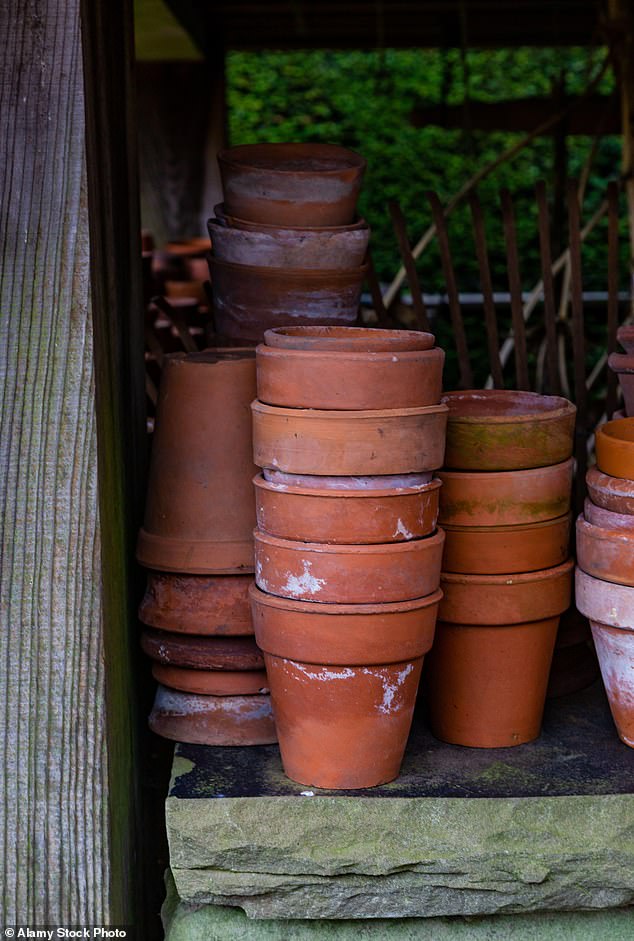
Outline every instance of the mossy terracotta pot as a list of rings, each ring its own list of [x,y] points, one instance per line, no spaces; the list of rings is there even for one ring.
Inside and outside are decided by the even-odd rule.
[[[347,490],[319,489],[266,481],[261,474],[254,478],[256,493],[256,512],[258,527],[261,531],[284,539],[318,543],[355,544],[374,544],[407,541],[429,535],[436,527],[440,481],[436,480],[418,486],[376,490]]]
[[[367,265],[345,270],[326,270],[262,267],[232,264],[210,256],[209,263],[216,330],[218,335],[232,341],[260,343],[267,329],[280,325],[320,323],[331,324],[353,324],[357,318],[363,282],[367,272]]]
[[[137,560],[147,568],[188,574],[245,573],[253,570],[252,528],[255,522],[255,506],[251,482],[256,469],[252,464],[250,402],[255,392],[255,358],[253,352],[206,351],[198,354],[176,354],[167,358],[163,370],[153,441],[144,524],[137,543]]]
[[[265,668],[262,655],[253,637],[208,637],[190,636],[158,630],[145,630],[141,635],[141,648],[153,660],[164,665],[199,670],[242,670],[257,671]]]
[[[600,506],[595,505],[590,499],[586,499],[584,503],[584,517],[587,522],[593,525],[609,530],[624,530],[634,534],[634,516],[630,514],[618,513],[613,511],[607,510]]]
[[[502,526],[461,526],[445,525],[446,536],[443,558],[443,571],[455,573],[476,574],[509,574],[535,571],[559,565],[566,560],[568,554],[571,518],[569,513],[555,519],[522,525]]]
[[[452,470],[489,471],[517,470],[559,464],[572,456],[576,407],[564,398],[520,391],[504,390],[475,390],[447,393],[441,400],[449,406],[445,467]]]
[[[444,533],[440,530],[424,539],[382,545],[331,545],[283,540],[259,531],[255,531],[256,584],[261,590],[280,597],[329,603],[356,604],[406,601],[430,594],[438,588]]]
[[[266,331],[264,341],[267,346],[279,349],[316,352],[394,353],[430,350],[434,345],[435,337],[430,333],[419,331],[383,329],[379,328],[313,325],[309,326],[289,326],[276,328]]]
[[[511,471],[488,472],[440,470],[437,475],[442,482],[439,513],[439,522],[460,526],[511,526],[541,522],[554,519],[568,513],[570,506],[574,461],[571,457],[566,461],[548,467]]]
[[[364,264],[370,233],[368,225],[325,229],[316,228],[288,229],[265,226],[248,230],[226,226],[217,220],[210,219],[207,224],[213,247],[213,255],[220,260],[236,264],[283,268],[320,269],[352,269]]]
[[[441,396],[444,352],[438,348],[422,351],[390,352],[359,352],[279,349],[262,344],[257,349],[257,387],[259,400],[269,405],[296,408],[337,409],[353,410],[421,407],[438,404]]]
[[[623,585],[634,587],[634,532],[621,529],[606,529],[601,526],[590,523],[581,516],[577,519],[576,530],[577,560],[580,569],[593,577]]]
[[[627,353],[623,354],[614,352],[608,357],[608,365],[611,370],[617,374],[620,386],[623,393],[625,415],[630,416],[634,415],[634,353]]]
[[[634,515],[634,480],[622,479],[610,476],[600,471],[598,467],[594,466],[587,471],[586,482],[589,496],[593,504],[606,510],[620,514]]]
[[[278,408],[255,401],[252,406],[254,460],[260,467],[277,469],[296,474],[311,474],[331,476],[382,475],[426,472],[442,467],[448,408],[442,405],[419,408],[353,411]]]
[[[248,595],[249,586],[252,582],[252,575],[212,576],[184,575],[148,571],[146,592],[139,608],[139,619],[145,624],[164,631],[198,635],[253,635],[253,630]]]
[[[634,324],[626,324],[619,327],[617,331],[617,340],[628,354],[634,354]]]
[[[597,466],[599,470],[608,476],[630,480],[634,480],[634,418],[625,418],[608,422],[597,429],[595,437]]]
[[[149,718],[150,729],[161,737],[180,742],[218,746],[234,746],[274,744],[277,740],[271,705],[270,695],[260,694],[241,696],[213,696],[187,693],[158,686],[153,708]]]
[[[226,213],[253,221],[282,226],[331,226],[348,225],[354,221],[356,203],[366,163],[360,155],[336,145],[316,143],[258,143],[237,146],[220,151],[218,157]]]
[[[177,667],[155,662],[152,667],[153,677],[165,687],[191,693],[219,696],[254,695],[269,692],[265,669],[254,671],[220,671]]]

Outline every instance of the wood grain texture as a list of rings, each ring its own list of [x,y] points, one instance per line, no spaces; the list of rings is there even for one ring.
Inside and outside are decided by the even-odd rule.
[[[99,532],[97,502],[97,464],[91,322],[89,304],[89,250],[84,151],[84,125],[79,16],[77,0],[7,0],[0,7],[4,53],[0,70],[0,243],[2,247],[0,342],[0,516],[2,532],[0,632],[0,735],[3,741],[0,777],[0,914],[3,922],[98,922],[108,916],[109,862]]]

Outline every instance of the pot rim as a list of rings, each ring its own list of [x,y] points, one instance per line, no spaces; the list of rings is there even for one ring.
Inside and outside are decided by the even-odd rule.
[[[589,537],[597,540],[622,542],[626,544],[630,543],[634,544],[634,532],[629,532],[625,529],[620,529],[605,527],[599,524],[593,523],[584,518],[584,514],[580,513],[577,518],[576,523],[576,528],[577,532],[582,531]]]
[[[568,573],[575,565],[574,559],[570,558],[559,565],[530,572],[510,574],[486,575],[478,575],[457,573],[441,572],[441,586],[443,581],[452,584],[477,585],[492,585],[505,586],[526,585],[536,582],[552,580]]]
[[[546,422],[576,414],[576,407],[573,403],[561,396],[548,396],[521,390],[458,390],[445,393],[441,399],[442,403],[457,401],[461,398],[473,400],[477,398],[492,400],[513,396],[521,397],[527,401],[552,403],[550,407],[535,411],[529,411],[496,415],[482,414],[461,415],[453,413],[450,408],[449,423],[512,425],[530,422]]]
[[[601,425],[596,431],[596,437],[602,437],[606,440],[619,446],[630,446],[634,447],[634,417],[627,417],[608,421]],[[630,429],[632,433],[632,437],[623,436],[619,433],[627,430],[625,429]]]
[[[386,350],[378,350],[374,352],[398,352],[397,346],[405,341],[408,345],[403,352],[408,351],[412,341],[424,344],[419,352],[434,349],[435,336],[428,331],[335,325],[336,326],[312,325],[270,327],[264,334],[264,345],[271,349],[311,352],[303,347],[298,348],[293,345],[294,337],[298,342],[315,344],[313,352],[331,350],[335,353],[340,342],[347,340],[359,340],[376,341],[386,345]],[[371,352],[367,351],[349,350],[349,352]],[[344,348],[338,352],[347,352]],[[326,344],[322,348],[318,344]],[[394,343],[395,347],[389,345]]]
[[[508,479],[509,483],[519,483],[528,477],[542,478],[545,472],[556,472],[565,468],[574,468],[575,457],[571,457],[563,461],[542,467],[523,468],[515,470],[489,471],[483,470],[457,470],[440,468],[436,473],[442,482],[446,477],[455,480],[470,480],[474,482],[491,479],[492,480]]]
[[[440,588],[433,592],[420,598],[407,601],[374,603],[324,603],[312,601],[302,601],[273,595],[263,591],[253,581],[249,588],[249,594],[251,601],[263,606],[321,616],[352,615],[365,616],[374,614],[385,615],[395,615],[405,612],[425,609],[440,603],[444,594]]]
[[[507,532],[510,535],[517,535],[523,532],[531,532],[535,530],[544,529],[553,526],[561,525],[565,522],[570,524],[573,514],[569,511],[557,517],[552,518],[531,523],[509,524],[485,525],[485,526],[444,523],[442,525],[446,532],[456,532],[462,534],[498,534],[502,535]]]
[[[261,471],[253,477],[253,484],[261,489],[278,494],[290,494],[307,497],[333,497],[338,499],[355,498],[370,498],[411,496],[427,493],[439,489],[442,483],[437,477],[433,477],[431,481],[410,487],[383,489],[349,489],[320,489],[304,487],[297,485],[279,485],[265,479]]]
[[[222,260],[210,254],[208,260],[210,265],[232,270],[237,274],[240,272],[252,275],[256,272],[259,277],[271,280],[283,278],[287,280],[304,282],[311,279],[319,281],[332,281],[337,279],[354,283],[366,275],[369,269],[368,263],[353,268],[325,269],[311,268],[307,269],[299,268],[282,268],[270,266],[262,266],[241,264]]]
[[[408,552],[421,551],[444,543],[445,535],[444,530],[437,526],[435,531],[430,535],[415,539],[401,542],[372,544],[340,544],[301,542],[273,536],[257,528],[254,529],[254,540],[271,546],[278,549],[296,552],[308,552],[326,555],[361,555],[404,554]]]
[[[288,237],[303,238],[315,238],[335,236],[351,236],[365,239],[370,227],[364,219],[347,226],[301,227],[287,226],[249,222],[238,217],[222,213],[225,219],[234,219],[239,223],[243,223],[250,227],[244,228],[223,222],[219,217],[210,217],[206,223],[209,233],[219,230],[219,234],[233,236],[260,238],[264,236],[268,238],[282,240]]]
[[[634,499],[634,482],[624,478],[620,478],[609,475],[599,469],[596,464],[588,469],[586,476],[586,481],[589,487],[592,487],[597,490],[602,489],[606,491],[609,495],[617,498]],[[630,492],[622,492],[630,484]]]
[[[200,351],[189,353],[178,351],[165,354],[164,358],[164,367],[168,364],[176,364],[184,366],[216,366],[220,364],[233,363],[247,360],[251,362],[255,359],[256,343],[252,346],[207,348]]]
[[[367,163],[366,159],[356,152],[342,146],[327,143],[293,142],[264,142],[238,145],[220,150],[217,154],[217,162],[239,170],[262,171],[282,178],[287,175],[306,177],[336,176],[351,170],[365,170]],[[249,153],[267,148],[271,151],[295,153],[302,155],[311,151],[325,155],[329,154],[333,159],[339,156],[347,158],[340,166],[328,169],[295,169],[276,166],[263,166],[255,162],[249,162]]]
[[[324,360],[330,363],[348,361],[365,365],[368,361],[372,363],[387,364],[403,362],[407,363],[420,361],[444,359],[444,350],[438,346],[423,350],[370,350],[366,351],[346,349],[339,350],[333,349],[297,349],[290,347],[274,347],[261,342],[256,348],[256,356],[277,357],[284,359],[290,356],[298,362],[304,361],[313,362],[317,359]]]
[[[444,414],[448,412],[448,407],[442,403],[438,405],[392,409],[352,410],[329,410],[272,406],[255,399],[251,404],[252,411],[268,415],[282,417],[297,417],[301,419],[319,419],[332,421],[343,420],[347,421],[372,420],[379,418],[400,418],[419,415]]]
[[[241,231],[255,231],[264,230],[268,233],[274,231],[297,233],[321,233],[326,234],[350,232],[356,230],[365,230],[370,228],[366,220],[362,217],[347,225],[335,226],[307,226],[277,225],[270,223],[257,223],[234,215],[225,211],[224,202],[214,205],[214,216],[207,221],[207,226],[211,222],[216,222],[225,228],[237,229]],[[222,222],[223,218],[227,220],[227,225]],[[242,229],[242,224],[248,228]]]
[[[608,358],[608,367],[614,372],[619,373],[630,374],[634,373],[634,354],[630,353],[612,352]]]

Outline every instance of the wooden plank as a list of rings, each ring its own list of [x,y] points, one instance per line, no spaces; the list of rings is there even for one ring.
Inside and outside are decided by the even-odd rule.
[[[516,375],[516,388],[522,390],[530,390],[528,367],[525,324],[523,314],[522,294],[515,222],[513,205],[510,192],[504,188],[501,192],[501,200],[506,249],[507,266],[512,318]]]
[[[389,201],[388,207],[393,227],[397,240],[401,257],[412,297],[412,304],[417,323],[418,329],[430,333],[429,319],[423,297],[415,262],[407,233],[405,220],[399,203],[395,201]]]
[[[560,394],[560,381],[557,356],[557,313],[555,301],[548,204],[545,182],[541,181],[536,184],[535,190],[538,208],[538,221],[541,265],[544,301],[544,317],[546,348],[546,363],[547,391],[552,394]]]
[[[613,181],[608,184],[607,192],[608,208],[608,289],[607,312],[607,350],[608,354],[616,350],[617,346],[616,334],[618,326],[619,308],[618,294],[619,280],[619,190],[617,182]],[[617,393],[618,379],[617,374],[608,368],[607,374],[606,413],[609,419],[617,407]]]
[[[588,430],[584,323],[582,289],[580,208],[578,194],[578,181],[570,180],[567,189],[570,254],[570,290],[575,400],[577,408],[575,456],[577,461],[576,482],[576,511],[581,512],[586,491],[585,476],[587,465],[587,449],[586,445]]]
[[[500,356],[499,339],[488,253],[484,219],[481,204],[477,194],[474,190],[469,197],[474,233],[474,239],[480,274],[480,279],[486,328],[490,370],[493,381],[494,388],[504,388],[504,381]]]

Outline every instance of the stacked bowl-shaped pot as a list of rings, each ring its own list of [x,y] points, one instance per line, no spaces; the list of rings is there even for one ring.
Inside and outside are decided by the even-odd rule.
[[[138,614],[145,627],[141,646],[153,661],[153,673],[159,685],[149,725],[157,734],[180,741],[218,745],[266,744],[276,740],[262,654],[255,643],[248,593],[254,567],[253,536],[255,517],[251,480],[254,473],[250,406],[256,387],[254,350],[217,350],[194,354],[174,354],[165,360],[157,409],[144,525],[138,536],[137,559],[148,571],[147,590]]]
[[[389,781],[398,775],[409,731],[423,659],[433,640],[444,535],[436,526],[440,482],[432,474],[443,462],[447,406],[439,404],[444,356],[429,334],[349,328],[295,328],[269,330],[257,352],[258,399],[253,405],[254,460],[264,471],[256,477],[255,585],[251,592],[256,638],[264,653],[284,770],[293,781],[325,788],[363,788]]]
[[[367,270],[365,260],[370,230],[363,220],[355,221],[355,206],[366,161],[357,154],[332,144],[248,144],[221,151],[218,156],[225,202],[215,208],[216,217],[207,223],[213,249],[209,259],[216,331],[222,342],[254,344],[261,341],[266,328],[294,324],[353,324],[357,318],[363,281]]]
[[[590,621],[603,681],[618,734],[624,743],[634,748],[634,418],[623,418],[607,422],[598,429],[596,435],[596,465],[588,471],[586,479],[589,497],[586,501],[583,514],[577,521],[577,558],[576,585],[577,607]]]
[[[634,325],[628,324],[620,327],[617,332],[617,338],[626,353],[612,352],[608,360],[609,367],[617,374],[623,395],[624,407],[624,417],[634,416]]]
[[[440,521],[446,533],[441,586],[443,593],[434,647],[427,664],[431,729],[437,737],[450,743],[478,747],[515,746],[539,736],[551,660],[560,616],[569,605],[573,562],[568,559],[575,408],[565,399],[526,392],[492,390],[448,393],[442,400],[449,408],[445,462],[441,472]]]

